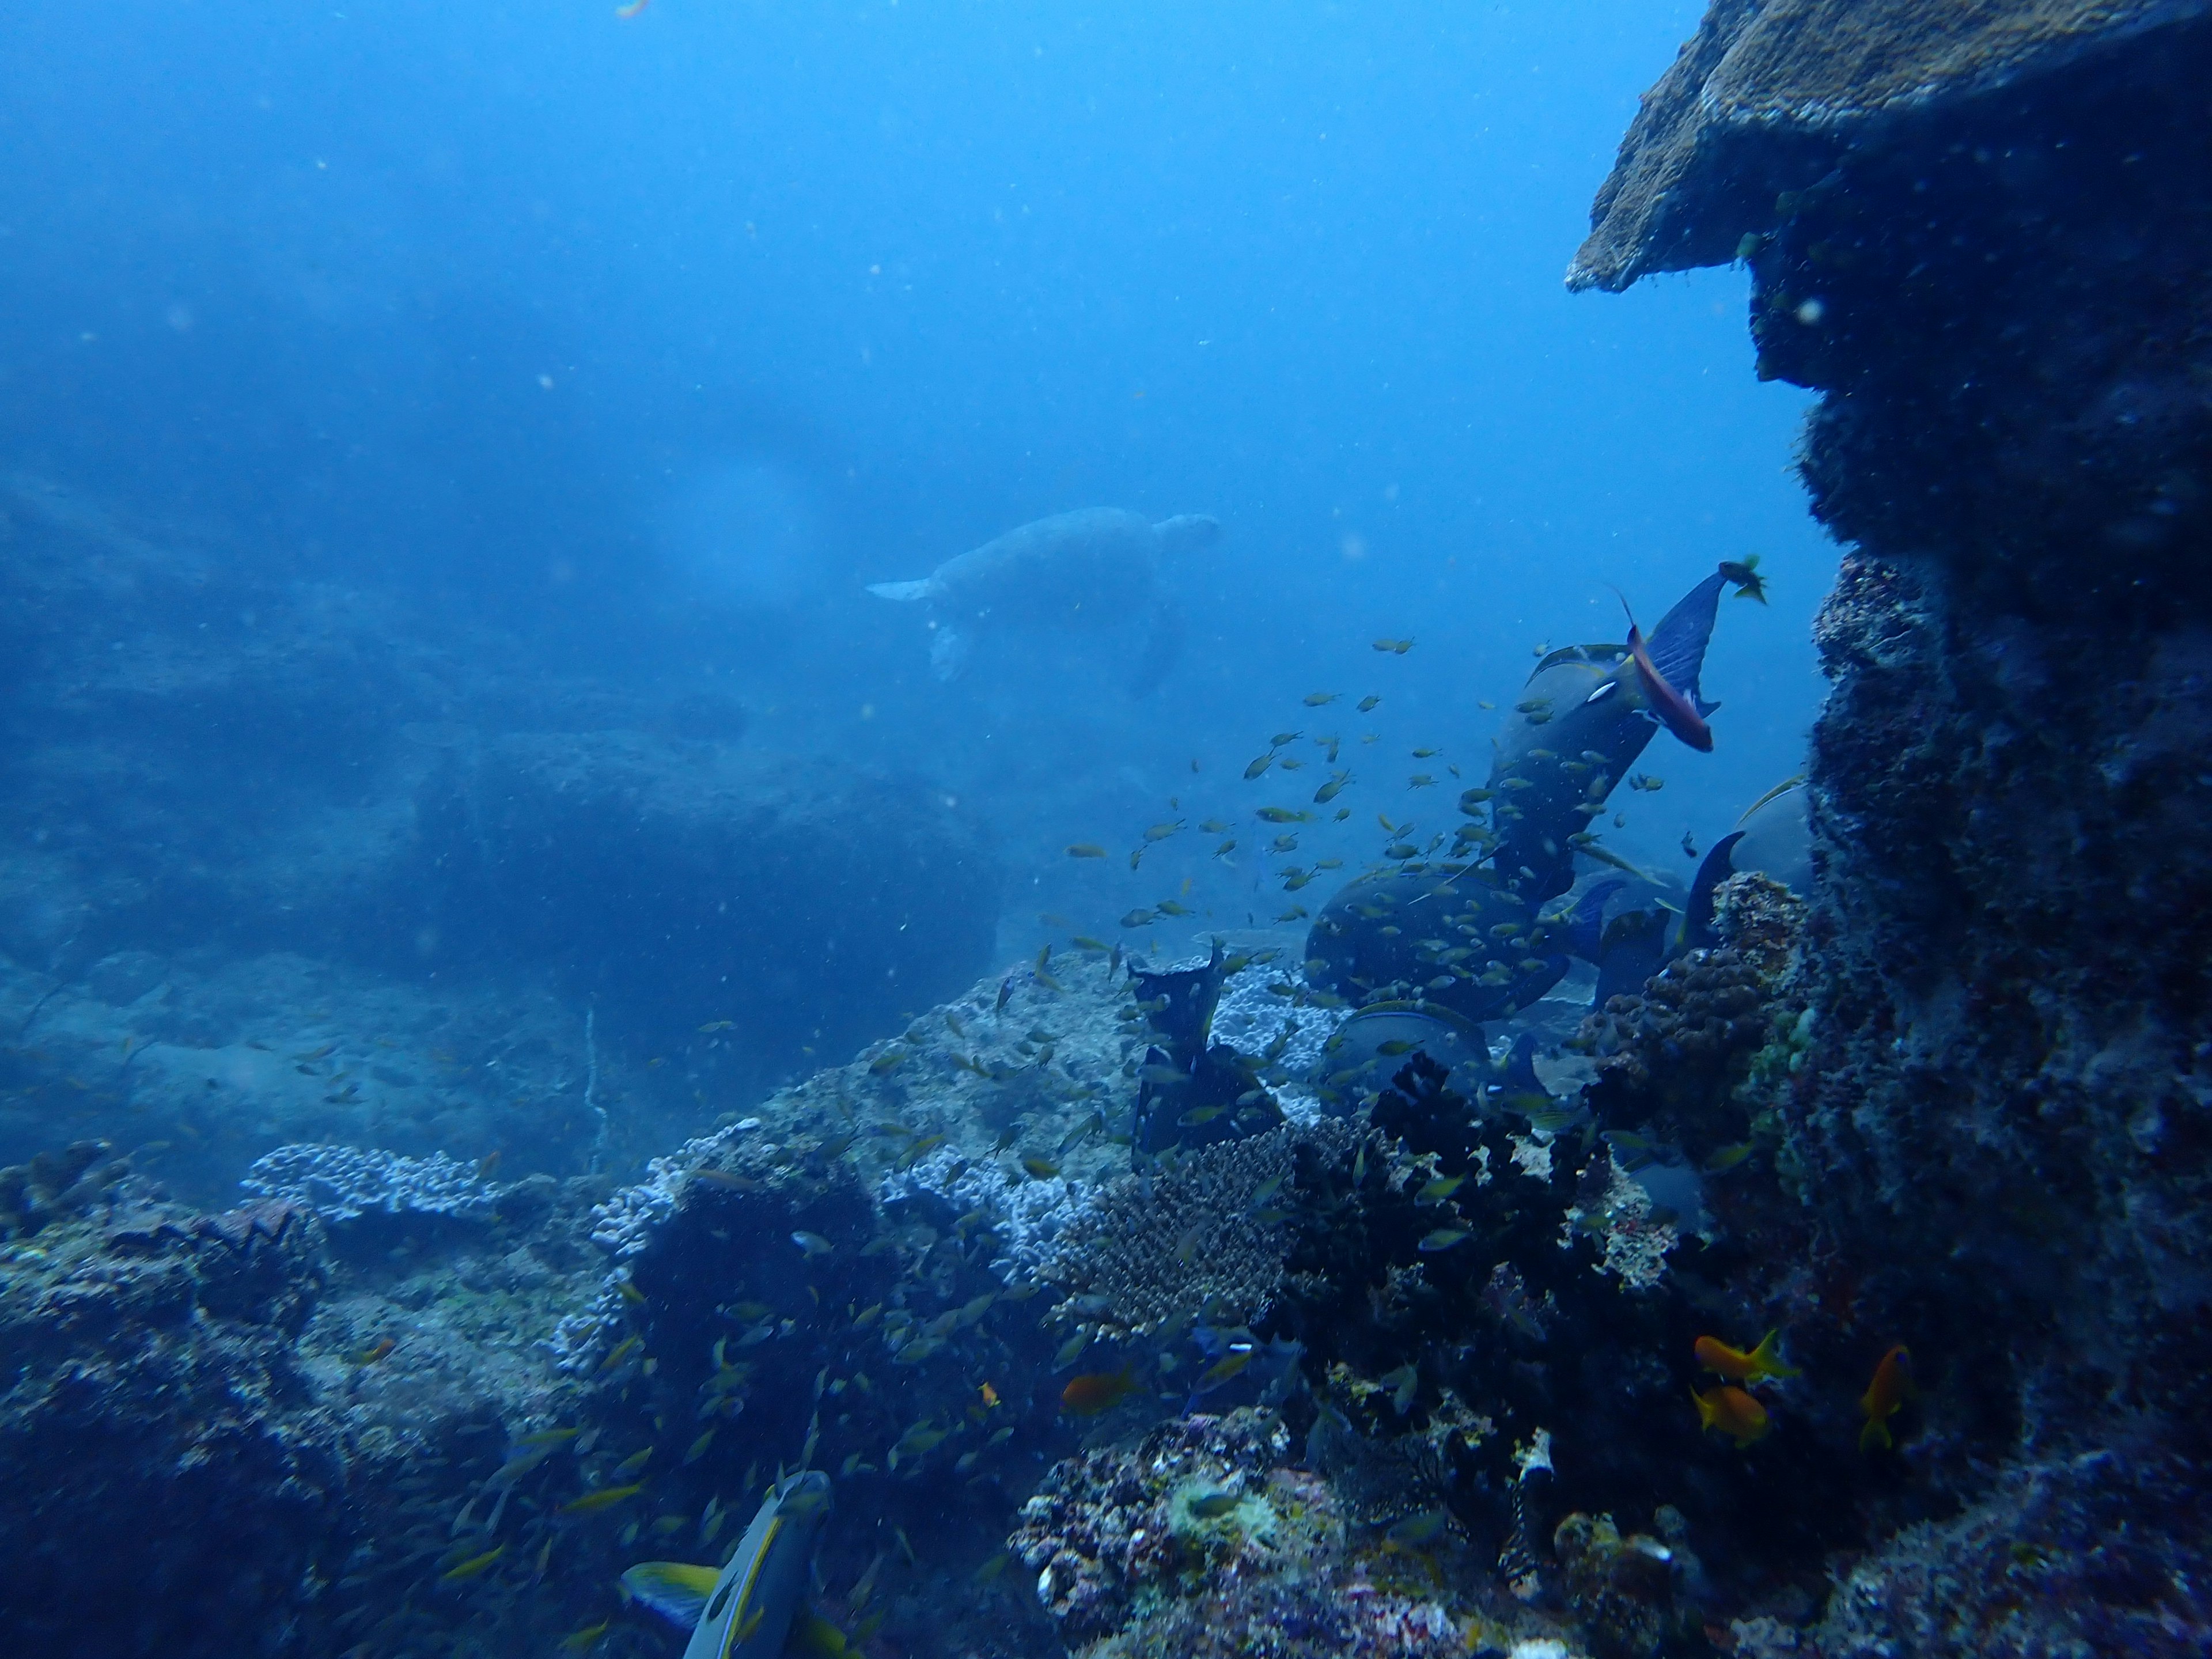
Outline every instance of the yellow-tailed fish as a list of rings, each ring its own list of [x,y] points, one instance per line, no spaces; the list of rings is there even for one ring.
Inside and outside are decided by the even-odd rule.
[[[599,1488],[587,1492],[561,1506],[556,1513],[564,1516],[577,1516],[591,1514],[611,1506],[634,1496],[643,1489],[641,1482]]]
[[[643,1562],[622,1575],[625,1592],[672,1621],[693,1629],[683,1659],[776,1659],[791,1633],[809,1582],[816,1547],[830,1514],[830,1478],[811,1469],[787,1478],[773,1487],[727,1563],[721,1570],[665,1562]]]
[[[441,1582],[452,1583],[463,1581],[477,1577],[499,1561],[507,1552],[507,1546],[503,1544],[459,1563],[441,1575]]]

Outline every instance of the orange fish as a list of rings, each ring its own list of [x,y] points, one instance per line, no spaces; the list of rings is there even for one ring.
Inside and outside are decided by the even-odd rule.
[[[1878,1445],[1887,1448],[1894,1444],[1887,1421],[1913,1391],[1909,1352],[1903,1345],[1893,1346],[1879,1362],[1859,1407],[1868,1419],[1858,1443],[1863,1452]]]
[[[1738,1383],[1766,1376],[1783,1378],[1797,1376],[1801,1372],[1783,1364],[1778,1357],[1778,1329],[1769,1332],[1753,1351],[1738,1350],[1711,1336],[1699,1336],[1693,1345],[1693,1354],[1702,1369]]]
[[[1061,1395],[1062,1411],[1079,1416],[1093,1416],[1106,1411],[1138,1389],[1133,1367],[1126,1365],[1119,1372],[1098,1372],[1077,1376],[1066,1385]]]
[[[1692,1391],[1704,1431],[1717,1428],[1735,1439],[1740,1449],[1763,1437],[1771,1428],[1771,1420],[1764,1405],[1752,1395],[1732,1385],[1722,1385],[1700,1395]]]
[[[986,1381],[980,1385],[980,1394],[982,1403],[986,1409],[995,1408],[1000,1402],[1000,1397],[991,1382]]]

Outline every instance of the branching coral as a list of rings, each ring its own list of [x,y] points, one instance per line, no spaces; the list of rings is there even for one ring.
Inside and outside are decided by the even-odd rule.
[[[1109,1183],[1067,1231],[1043,1273],[1074,1295],[1104,1297],[1114,1322],[1143,1334],[1179,1314],[1194,1314],[1212,1303],[1221,1321],[1235,1325],[1257,1316],[1273,1295],[1281,1278],[1289,1237],[1279,1221],[1262,1218],[1270,1206],[1262,1188],[1285,1187],[1291,1171],[1291,1145],[1315,1137],[1341,1138],[1342,1128],[1320,1124],[1307,1131],[1289,1127],[1189,1151],[1146,1175],[1120,1177]]]

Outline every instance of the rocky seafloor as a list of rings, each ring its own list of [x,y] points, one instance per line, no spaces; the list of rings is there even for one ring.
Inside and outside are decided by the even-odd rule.
[[[23,1651],[383,1652],[669,1651],[670,1635],[617,1594],[618,1573],[646,1557],[721,1559],[766,1480],[800,1462],[833,1473],[838,1515],[821,1553],[819,1608],[872,1653],[1661,1654],[1801,1629],[1876,1515],[1917,1518],[1939,1506],[1901,1460],[1860,1455],[1853,1400],[1863,1344],[1804,1281],[1808,1227],[1777,1111],[1802,1078],[1801,903],[1755,875],[1723,888],[1723,938],[1583,1025],[1598,1118],[1559,1097],[1484,1111],[1418,1053],[1350,1115],[1314,1113],[1133,1168],[1127,1139],[1152,1012],[1119,963],[1074,952],[993,979],[653,1164],[645,1182],[505,1172],[455,1159],[299,1143],[257,1161],[236,1206],[210,1212],[176,1202],[111,1146],[87,1145],[1,1172],[0,1311],[16,1369],[0,1405],[0,1454],[28,1476],[1,1554]],[[1784,1322],[1804,1377],[1764,1384],[1772,1431],[1747,1447],[1698,1427],[1692,1343],[1709,1329],[1743,1337]],[[1325,1008],[1277,958],[1243,968],[1222,1019],[1261,1053]],[[1669,1212],[1632,1171],[1634,1125],[1696,1158],[1723,1142],[1757,1149],[1705,1181],[1697,1217]],[[1109,1385],[1096,1415],[1066,1408],[1074,1380]]]
[[[1638,116],[1571,280],[1618,289],[1655,270],[1744,260],[1761,371],[1820,391],[1803,459],[1816,511],[1849,548],[1819,635],[1834,691],[1814,735],[1808,890],[1742,876],[1720,889],[1712,937],[1579,1021],[1563,992],[1505,1027],[1545,1035],[1540,1079],[1483,1085],[1404,1052],[1353,1102],[1310,1089],[1334,1013],[1294,969],[1297,939],[1242,941],[1222,1022],[1277,1109],[1134,1157],[1161,1006],[1101,951],[978,975],[988,870],[969,829],[905,785],[731,753],[728,710],[606,703],[376,641],[341,603],[223,590],[34,483],[11,487],[9,848],[1,861],[0,1460],[0,1600],[23,1654],[668,1654],[678,1641],[617,1591],[642,1558],[721,1559],[769,1479],[802,1463],[833,1476],[817,1606],[866,1654],[1768,1656],[2201,1654],[2212,1650],[2206,1504],[2206,939],[2207,643],[2202,77],[2212,45],[2200,8],[1718,3]],[[817,1030],[776,1027],[823,922],[723,882],[736,867],[787,894],[859,872],[885,899],[824,972],[900,984]],[[332,746],[341,679],[410,716]],[[653,940],[735,913],[675,984],[657,981]],[[541,899],[597,889],[571,936]]]

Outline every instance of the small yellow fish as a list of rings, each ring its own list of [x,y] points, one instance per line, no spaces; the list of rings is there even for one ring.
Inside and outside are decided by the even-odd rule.
[[[441,1582],[459,1582],[475,1577],[485,1571],[504,1556],[507,1547],[502,1544],[494,1548],[460,1562],[441,1575]]]
[[[625,1339],[610,1352],[599,1368],[600,1374],[607,1374],[617,1370],[629,1357],[642,1346],[643,1338],[634,1334]]]
[[[614,1474],[618,1481],[641,1472],[653,1455],[653,1448],[649,1445],[627,1457],[616,1466]]]
[[[687,1449],[683,1461],[685,1467],[696,1462],[705,1455],[711,1445],[716,1432],[715,1429],[710,1426],[695,1439]]]
[[[1149,843],[1156,843],[1175,835],[1184,827],[1182,820],[1171,821],[1150,825],[1143,833],[1143,839]]]
[[[1042,1157],[1029,1157],[1021,1159],[1022,1166],[1032,1177],[1042,1180],[1058,1177],[1061,1174],[1060,1165]]]
[[[1304,705],[1310,708],[1322,707],[1338,700],[1341,694],[1334,692],[1318,692],[1308,693],[1303,699]]]
[[[1449,1199],[1463,1183],[1466,1178],[1464,1175],[1434,1179],[1421,1188],[1416,1194],[1416,1201],[1422,1203],[1440,1203]]]
[[[1066,856],[1076,859],[1104,859],[1107,855],[1106,848],[1095,843],[1073,843],[1066,848]]]
[[[556,1513],[563,1516],[592,1514],[624,1501],[643,1490],[642,1483],[632,1483],[595,1489],[557,1508]]]
[[[596,1624],[580,1629],[562,1640],[561,1648],[564,1652],[581,1654],[595,1645],[610,1628],[611,1621],[603,1620]]]
[[[1449,1250],[1472,1236],[1467,1230],[1452,1228],[1438,1228],[1425,1235],[1419,1243],[1418,1249],[1424,1252],[1433,1253]]]

